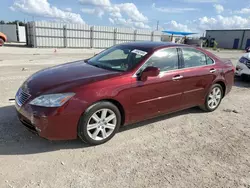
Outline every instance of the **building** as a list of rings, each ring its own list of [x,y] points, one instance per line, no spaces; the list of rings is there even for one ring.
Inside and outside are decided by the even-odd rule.
[[[231,30],[206,30],[206,37],[209,41],[214,39],[218,44],[218,46],[216,46],[220,48],[233,49],[244,49],[249,46],[250,46],[250,29],[235,29]]]

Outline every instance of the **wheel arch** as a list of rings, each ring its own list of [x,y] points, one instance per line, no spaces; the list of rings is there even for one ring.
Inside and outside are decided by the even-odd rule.
[[[223,98],[225,96],[226,92],[226,85],[224,81],[220,80],[218,81],[217,81],[213,84],[217,84],[221,85],[221,86],[223,90]]]
[[[126,116],[124,115],[126,115],[125,110],[122,104],[117,100],[109,98],[104,98],[106,99],[101,99],[92,103],[90,103],[86,109],[82,112],[81,117],[89,108],[97,103],[102,102],[109,102],[116,106],[120,112],[121,116],[121,126],[125,124],[125,120]]]
[[[0,39],[1,39],[5,42],[6,42],[6,38],[5,37],[0,35]]]
[[[118,101],[114,99],[104,99],[100,100],[96,102],[95,103],[104,101],[109,102],[113,104],[119,109],[121,116],[121,126],[124,125],[125,121],[125,111],[123,105]]]

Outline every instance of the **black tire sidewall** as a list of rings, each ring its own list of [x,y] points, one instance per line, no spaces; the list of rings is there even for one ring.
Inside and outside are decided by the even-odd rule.
[[[113,104],[109,102],[103,101],[94,104],[88,108],[80,118],[80,120],[78,126],[78,136],[85,142],[91,145],[97,145],[102,144],[106,142],[112,138],[116,133],[119,130],[121,122],[121,115],[119,109]],[[117,118],[117,123],[115,129],[110,136],[103,140],[99,141],[94,140],[88,135],[87,130],[87,124],[90,117],[97,111],[104,108],[109,109],[113,111],[115,114]]]
[[[224,95],[224,92],[222,86],[219,84],[216,84],[212,85],[212,86],[209,91],[206,97],[205,106],[206,111],[210,112],[214,111],[219,107],[221,102]],[[221,92],[222,97],[221,98],[219,102],[219,103],[216,108],[213,108],[213,109],[209,107],[208,102],[210,92],[216,87],[219,88]]]
[[[0,46],[4,46],[4,41],[1,37],[0,40]]]

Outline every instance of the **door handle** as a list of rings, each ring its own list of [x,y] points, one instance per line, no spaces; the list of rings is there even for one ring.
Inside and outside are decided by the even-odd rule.
[[[179,80],[183,78],[183,76],[181,75],[177,75],[173,77],[172,80]]]
[[[216,71],[216,69],[212,68],[211,70],[210,68],[210,73],[215,73]]]

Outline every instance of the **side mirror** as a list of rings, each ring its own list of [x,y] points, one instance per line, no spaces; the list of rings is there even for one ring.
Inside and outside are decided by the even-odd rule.
[[[159,75],[160,71],[160,69],[156,67],[150,66],[152,67],[148,67],[143,70],[141,74],[140,79],[142,81],[146,81],[148,77],[155,77]]]

